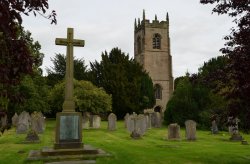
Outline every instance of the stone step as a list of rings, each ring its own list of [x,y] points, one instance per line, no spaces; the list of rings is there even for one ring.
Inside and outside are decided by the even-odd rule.
[[[97,162],[94,160],[83,160],[79,161],[66,161],[52,162],[44,163],[47,164],[94,164]]]

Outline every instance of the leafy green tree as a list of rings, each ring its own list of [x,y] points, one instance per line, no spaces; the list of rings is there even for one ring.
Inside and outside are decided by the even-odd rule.
[[[228,115],[235,117],[240,117],[241,121],[241,126],[245,131],[249,131],[250,129],[250,92],[250,46],[249,42],[250,38],[250,0],[229,0],[225,1],[211,0],[199,0],[203,4],[217,4],[212,11],[219,14],[226,14],[233,18],[233,22],[236,23],[236,27],[231,28],[231,31],[230,35],[223,38],[226,40],[225,47],[220,51],[228,57],[229,61],[226,67],[228,74],[223,73],[224,75],[224,85],[228,86],[230,87],[225,94],[225,97],[229,100],[230,104],[228,106]],[[227,85],[228,81],[230,81],[229,85]]]
[[[105,51],[102,55],[102,60],[99,62],[90,63],[91,69],[89,73],[89,80],[93,82],[96,85],[105,89],[107,93],[112,95],[112,107],[113,111],[119,118],[123,118],[126,113],[137,112],[142,112],[143,109],[152,107],[155,103],[152,80],[149,76],[137,62],[128,58],[130,57],[117,48],[113,48],[109,54]]]
[[[9,104],[9,115],[13,115],[15,111],[16,112],[20,112],[24,110],[31,112],[36,111],[40,111],[44,112],[44,111],[48,110],[47,97],[48,90],[47,87],[46,82],[44,77],[42,77],[42,72],[40,67],[42,64],[44,54],[40,52],[41,48],[41,46],[38,41],[34,41],[29,31],[25,31],[22,27],[20,34],[24,39],[27,42],[30,53],[34,60],[32,67],[33,72],[29,75],[25,75],[20,79],[20,83],[18,85],[14,86],[11,88],[13,93],[16,93],[16,98],[13,99],[16,101],[10,101]]]
[[[111,111],[112,104],[111,106],[112,101],[111,99],[112,99],[111,95],[109,95],[101,88],[94,86],[91,82],[87,81],[82,81],[74,80],[74,96],[76,104],[76,111],[87,112],[85,111],[90,112],[94,114],[104,113],[110,111]],[[61,83],[56,84],[51,90],[48,97],[50,106],[50,110],[51,116],[55,117],[55,113],[60,112],[62,111],[62,107],[64,100],[64,94],[65,82],[61,82]]]
[[[64,79],[66,70],[66,56],[62,54],[56,54],[56,56],[50,60],[53,62],[53,67],[49,68],[46,69],[48,75],[47,76],[47,82],[49,86],[53,86]],[[78,80],[86,80],[87,78],[87,67],[85,64],[83,59],[74,59],[74,78]]]
[[[22,15],[29,15],[29,13],[34,13],[35,16],[38,13],[44,16],[44,15],[49,7],[48,0],[37,1],[34,4],[33,1],[27,0],[19,1],[21,0],[1,0],[0,5],[0,41],[0,99],[8,99],[8,102],[13,101],[19,101],[20,94],[13,91],[13,87],[17,86],[24,75],[32,73],[33,69],[33,65],[35,62],[36,58],[31,55],[31,50],[27,41],[20,33],[22,30],[21,26],[22,24]],[[55,11],[51,11],[53,12],[46,18],[51,19],[52,23],[56,23],[56,15]],[[1,110],[7,110],[5,105],[5,109],[0,109]]]

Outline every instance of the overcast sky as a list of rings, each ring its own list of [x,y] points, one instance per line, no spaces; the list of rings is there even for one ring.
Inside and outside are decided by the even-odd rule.
[[[24,17],[23,24],[26,30],[31,31],[32,37],[40,43],[42,47],[42,51],[45,55],[43,65],[44,73],[46,67],[52,66],[50,59],[54,57],[56,53],[66,53],[66,48],[63,46],[55,46],[55,38],[62,38],[66,37],[67,28],[70,27],[74,28],[74,39],[85,39],[85,47],[80,47],[74,48],[74,56],[77,58],[83,58],[87,65],[95,60],[100,61],[102,52],[106,50],[109,52],[112,48],[117,47],[126,53],[133,57],[134,53],[134,21],[136,17],[142,19],[143,8],[146,13],[146,19],[153,20],[156,13],[159,21],[166,19],[166,13],[169,12],[170,26],[171,52],[173,63],[173,73],[174,77],[183,76],[188,71],[195,74],[205,61],[222,54],[218,50],[223,47],[224,43],[223,37],[230,33],[230,29],[233,25],[231,19],[226,16],[220,16],[211,13],[213,5],[201,5],[198,0],[108,0],[49,0],[49,4],[50,10],[56,10],[58,25],[50,25],[50,21],[45,19],[40,16],[34,17],[35,16]]]

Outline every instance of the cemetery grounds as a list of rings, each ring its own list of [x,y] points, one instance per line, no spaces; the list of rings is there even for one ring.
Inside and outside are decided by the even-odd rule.
[[[216,163],[225,164],[229,163],[233,164],[250,163],[250,145],[242,145],[241,142],[233,142],[229,141],[230,135],[226,132],[221,132],[213,136],[210,131],[202,131],[198,130],[196,135],[198,140],[194,141],[185,141],[185,129],[181,128],[181,141],[171,141],[167,140],[167,129],[166,125],[161,128],[153,128],[148,130],[145,134],[142,139],[137,140],[131,139],[129,132],[125,129],[123,121],[118,121],[117,130],[111,132],[107,130],[107,121],[102,121],[100,129],[93,129],[83,130],[83,142],[104,150],[112,155],[112,157],[98,158],[96,162],[98,164],[166,164],[170,163],[177,164],[198,164],[206,163],[212,164]],[[4,133],[0,138],[0,164],[44,163],[40,161],[32,162],[26,161],[26,159],[30,150],[38,150],[44,147],[52,147],[54,143],[55,129],[55,120],[46,120],[46,128],[45,133],[39,135],[41,142],[39,143],[27,144],[23,142],[26,136],[25,134],[15,134],[15,128],[12,128]],[[241,133],[244,139],[250,143],[250,135]]]

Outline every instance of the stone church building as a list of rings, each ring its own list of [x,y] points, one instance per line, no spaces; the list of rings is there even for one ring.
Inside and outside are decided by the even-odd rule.
[[[155,20],[151,21],[145,18],[145,11],[143,11],[143,16],[142,20],[135,20],[134,35],[134,57],[136,61],[140,63],[143,67],[149,74],[152,79],[155,91],[156,105],[154,106],[154,110],[162,113],[166,110],[166,105],[171,96],[173,92],[173,86],[172,63],[172,58],[170,50],[169,24],[168,13],[165,21],[161,21],[157,20],[157,16],[155,16]]]

